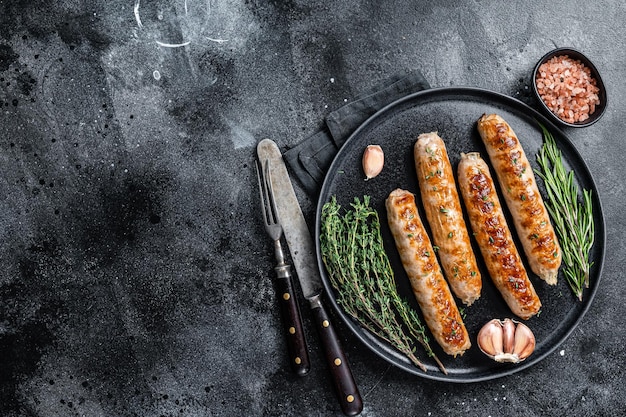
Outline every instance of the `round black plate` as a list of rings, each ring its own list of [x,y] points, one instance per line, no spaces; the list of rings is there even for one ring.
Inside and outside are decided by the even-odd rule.
[[[329,170],[321,190],[317,209],[315,234],[318,263],[327,295],[335,310],[359,339],[370,349],[384,359],[407,372],[430,379],[454,382],[471,382],[492,379],[511,374],[534,365],[556,349],[573,330],[589,307],[598,286],[604,257],[605,239],[604,219],[595,184],[585,163],[569,139],[552,123],[539,113],[516,99],[494,92],[473,88],[443,88],[427,90],[405,97],[384,108],[365,122],[349,139],[338,153]],[[573,295],[562,273],[556,286],[548,286],[534,275],[530,275],[543,305],[540,315],[525,322],[534,331],[537,341],[535,352],[525,361],[518,364],[499,364],[489,359],[480,352],[476,343],[476,336],[481,326],[492,318],[514,317],[495,288],[482,264],[483,290],[481,298],[471,306],[465,308],[465,323],[472,341],[472,347],[461,357],[453,358],[447,355],[432,341],[432,347],[447,369],[448,375],[442,373],[421,347],[417,346],[417,354],[427,366],[427,373],[416,367],[389,345],[362,328],[336,304],[335,292],[330,283],[320,255],[319,238],[322,206],[334,195],[343,207],[348,207],[355,197],[371,196],[371,205],[378,211],[381,221],[385,248],[393,267],[400,294],[419,310],[389,231],[384,202],[389,193],[399,186],[416,194],[419,207],[419,190],[413,160],[413,147],[419,133],[437,131],[445,142],[454,173],[462,152],[479,151],[488,162],[487,155],[476,129],[476,122],[483,113],[499,113],[512,127],[518,136],[533,167],[537,168],[536,155],[543,141],[538,121],[550,130],[562,152],[567,168],[574,170],[578,184],[582,187],[592,190],[595,227],[595,243],[591,252],[593,264],[589,288],[585,290],[583,301],[579,302]],[[368,144],[379,144],[385,152],[385,167],[378,177],[365,182],[361,164],[362,152]],[[545,196],[543,185],[538,177],[540,189]],[[476,247],[476,255],[481,263],[480,251]]]

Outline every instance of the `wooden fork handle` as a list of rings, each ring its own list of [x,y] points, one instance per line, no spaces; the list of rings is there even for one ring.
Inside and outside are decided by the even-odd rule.
[[[275,288],[283,322],[287,344],[290,363],[293,372],[300,376],[307,374],[310,369],[310,361],[302,323],[300,310],[293,284],[289,265],[284,264],[276,267],[277,277],[275,283]]]

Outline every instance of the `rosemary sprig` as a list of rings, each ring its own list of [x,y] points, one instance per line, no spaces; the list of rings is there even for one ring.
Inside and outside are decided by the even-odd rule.
[[[593,262],[589,262],[589,254],[594,241],[594,222],[592,214],[592,190],[582,189],[582,202],[579,198],[578,187],[574,180],[574,175],[573,171],[566,172],[563,162],[561,153],[552,135],[542,124],[544,142],[537,156],[537,161],[542,171],[534,170],[543,180],[546,186],[548,197],[546,204],[547,209],[554,223],[561,247],[564,265],[564,274],[575,296],[582,302],[583,288],[589,288],[589,275]]]
[[[352,209],[341,212],[341,207],[334,196],[322,208],[322,228],[320,238],[322,257],[332,285],[337,292],[337,300],[339,305],[366,329],[389,343],[403,353],[417,366],[426,372],[426,368],[415,354],[415,343],[420,343],[445,374],[446,370],[431,349],[425,330],[417,314],[397,292],[393,272],[383,245],[378,214],[369,204],[370,196],[364,196],[362,203],[357,197],[351,205]]]

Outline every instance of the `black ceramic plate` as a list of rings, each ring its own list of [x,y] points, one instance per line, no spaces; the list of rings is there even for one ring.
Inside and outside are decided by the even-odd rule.
[[[383,109],[365,122],[350,138],[338,153],[330,168],[323,185],[318,203],[316,221],[316,235],[318,262],[325,288],[334,309],[359,339],[371,350],[390,363],[410,373],[430,379],[454,382],[471,382],[492,379],[511,374],[534,365],[551,353],[568,337],[588,309],[598,286],[604,257],[605,231],[602,210],[594,182],[583,160],[569,139],[553,124],[541,114],[519,101],[507,96],[477,88],[443,88],[423,91],[399,100]],[[525,322],[534,331],[537,341],[535,352],[526,360],[518,364],[500,364],[490,360],[478,350],[476,336],[481,326],[492,318],[514,317],[495,288],[482,264],[483,290],[481,298],[471,306],[465,308],[466,315],[465,322],[472,341],[472,348],[461,357],[453,358],[443,353],[433,340],[432,346],[449,373],[444,375],[419,345],[416,352],[429,369],[425,372],[416,367],[389,345],[362,328],[336,304],[335,294],[321,260],[319,243],[321,207],[335,195],[342,207],[348,207],[355,197],[371,196],[371,204],[380,214],[385,247],[394,270],[399,292],[419,311],[386,223],[385,199],[391,191],[398,187],[406,189],[416,194],[419,207],[419,192],[413,159],[413,146],[419,133],[437,131],[445,143],[455,173],[461,152],[478,151],[488,160],[476,128],[476,122],[483,113],[498,113],[510,124],[518,136],[533,167],[538,168],[535,157],[542,143],[542,134],[538,122],[547,127],[556,139],[568,169],[574,170],[579,185],[593,191],[593,206],[595,225],[595,242],[591,254],[593,265],[590,288],[585,290],[582,303],[574,297],[561,272],[557,286],[549,286],[530,274],[543,305],[540,315]],[[365,182],[361,164],[362,152],[368,144],[379,144],[385,152],[385,167],[378,177]],[[545,188],[538,177],[540,189],[545,197]],[[480,252],[476,249],[476,256],[480,261]]]

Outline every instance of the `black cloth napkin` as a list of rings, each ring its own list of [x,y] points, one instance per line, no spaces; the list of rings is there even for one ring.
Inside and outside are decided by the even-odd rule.
[[[371,116],[382,108],[396,100],[412,93],[430,88],[429,84],[418,70],[412,70],[397,74],[366,91],[362,93],[349,103],[330,113],[325,119],[325,127],[284,153],[284,158],[290,167],[293,175],[297,178],[310,196],[317,196],[324,179],[325,175],[337,152],[354,131]]]

